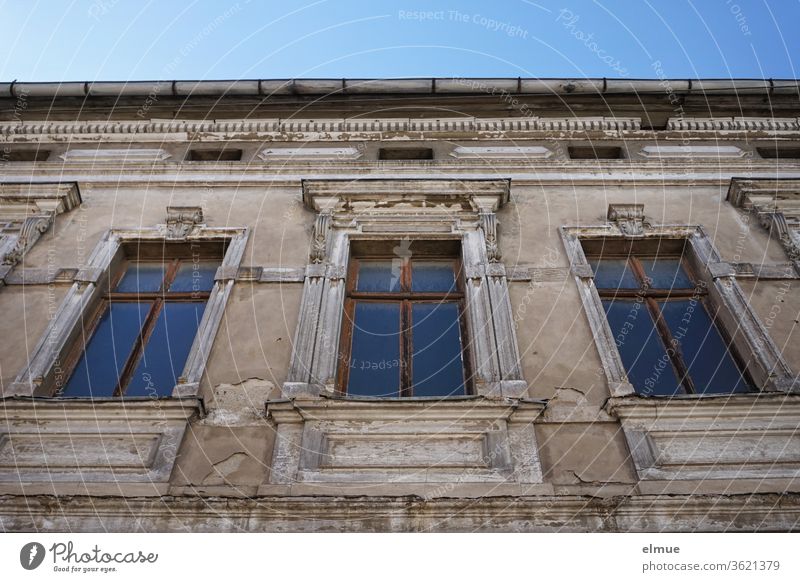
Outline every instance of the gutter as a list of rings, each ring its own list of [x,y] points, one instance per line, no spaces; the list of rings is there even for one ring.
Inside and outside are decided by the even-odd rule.
[[[443,78],[365,79],[294,79],[186,81],[76,82],[0,82],[0,98],[62,98],[75,97],[90,98],[109,97],[113,98],[158,96],[187,97],[259,96],[334,95],[482,95],[556,95],[669,94],[687,95],[694,94],[732,95],[749,94],[800,94],[800,81],[796,79],[602,79],[474,78]]]

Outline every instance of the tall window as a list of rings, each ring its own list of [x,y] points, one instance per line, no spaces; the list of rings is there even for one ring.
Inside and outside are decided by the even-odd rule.
[[[339,376],[340,391],[357,396],[392,397],[441,397],[467,394],[467,377],[464,347],[463,289],[461,283],[460,262],[447,245],[418,252],[408,240],[391,245],[395,253],[383,252],[374,246],[357,253],[359,245],[355,243],[348,276]]]
[[[114,268],[109,283],[109,289],[104,295],[99,307],[85,324],[82,337],[67,359],[71,364],[71,375],[57,395],[69,397],[146,397],[169,396],[183,370],[212,288],[220,260],[196,257],[149,260],[126,259]]]
[[[744,369],[732,351],[732,344],[716,321],[714,309],[708,298],[707,286],[696,277],[680,249],[672,254],[661,249],[651,254],[610,254],[606,251],[593,255],[587,248],[587,257],[593,269],[594,281],[629,380],[639,394],[648,395],[731,393],[745,392],[751,389]]]

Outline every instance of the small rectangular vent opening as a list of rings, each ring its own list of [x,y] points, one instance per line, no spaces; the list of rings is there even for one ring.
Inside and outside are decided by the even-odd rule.
[[[433,149],[429,148],[379,148],[379,160],[430,160],[434,159],[433,153]]]
[[[800,146],[770,146],[766,147],[756,147],[758,153],[762,158],[771,159],[800,159]]]
[[[622,159],[622,148],[618,146],[570,146],[568,149],[570,159]]]
[[[12,148],[8,149],[0,148],[0,161],[11,162],[37,162],[46,161],[50,155],[50,150],[38,149],[20,149]]]
[[[213,162],[222,161],[241,161],[243,153],[242,149],[191,149],[187,157],[187,161],[209,161]]]

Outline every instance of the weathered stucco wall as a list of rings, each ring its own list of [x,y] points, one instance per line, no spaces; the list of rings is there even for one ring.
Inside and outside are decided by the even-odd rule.
[[[135,520],[148,530],[170,529],[189,522],[197,531],[268,529],[295,530],[445,529],[542,530],[721,530],[735,520],[738,528],[796,529],[799,491],[797,386],[771,386],[728,405],[719,399],[688,399],[698,410],[620,392],[604,368],[603,344],[592,323],[560,227],[609,225],[608,204],[642,204],[647,225],[702,225],[720,256],[719,277],[733,278],[785,361],[783,381],[800,371],[800,267],[785,236],[762,225],[757,211],[725,200],[733,177],[781,178],[800,185],[800,160],[760,160],[752,145],[759,140],[797,142],[800,129],[784,120],[768,131],[730,120],[722,132],[705,120],[691,121],[689,143],[738,146],[741,156],[697,159],[690,154],[662,160],[642,154],[642,146],[684,144],[676,126],[654,133],[631,121],[597,118],[542,131],[518,118],[480,131],[463,120],[405,132],[396,120],[376,120],[356,131],[343,131],[341,121],[303,121],[282,131],[217,128],[194,132],[151,127],[153,135],[76,130],[0,135],[14,147],[41,142],[52,151],[50,163],[0,163],[0,182],[75,181],[80,187],[81,205],[55,217],[55,224],[10,267],[0,290],[0,380],[8,399],[0,408],[0,444],[50,430],[53,440],[91,425],[87,409],[74,426],[54,412],[8,391],[73,286],[92,280],[82,270],[107,230],[163,226],[167,207],[201,207],[207,228],[246,228],[249,236],[237,271],[220,275],[231,290],[197,390],[165,413],[157,403],[140,402],[127,419],[111,404],[107,422],[119,435],[129,425],[175,439],[170,450],[151,446],[159,473],[121,484],[114,482],[113,470],[91,473],[89,488],[80,489],[65,477],[48,491],[40,473],[12,468],[17,450],[0,445],[0,529],[67,528],[77,531],[105,528],[123,530]],[[449,402],[394,403],[341,401],[328,393],[292,392],[292,353],[299,326],[316,308],[305,303],[312,280],[338,285],[324,222],[304,195],[304,180],[370,183],[377,178],[395,183],[399,192],[412,181],[510,181],[510,196],[497,211],[498,239],[520,359],[521,376],[489,393]],[[154,163],[115,159],[95,163],[63,161],[60,156],[83,142],[83,147],[163,149],[170,157]],[[265,161],[255,156],[267,147],[354,148],[347,156]],[[244,150],[242,162],[180,162],[196,144],[229,144]],[[625,160],[570,160],[565,148],[582,144],[621,145]],[[455,147],[546,147],[551,153],[531,160],[512,154],[473,155],[455,152]],[[378,147],[432,147],[435,160],[378,161]],[[463,212],[464,232],[479,234],[477,247],[485,256],[489,231],[485,207]],[[436,184],[426,200],[393,224],[399,233],[412,216],[421,223],[436,211]],[[131,463],[130,452],[143,444],[121,440],[114,462]],[[352,216],[342,211],[340,230],[363,228]],[[129,499],[150,512],[141,519],[124,508]],[[694,468],[718,463],[717,473],[700,479]],[[473,286],[486,274],[466,265]],[[27,515],[19,500],[24,492],[34,497]],[[91,513],[93,495],[103,502],[103,515]],[[757,441],[734,440],[739,426]],[[79,496],[54,503],[46,494]],[[321,230],[324,253],[313,254]],[[795,203],[800,188],[783,191]],[[768,459],[754,468],[750,454]],[[380,231],[378,219],[363,233]],[[761,274],[741,265],[768,267]],[[29,455],[48,456],[41,445]],[[463,512],[448,524],[448,512]],[[746,504],[756,513],[740,516]],[[211,509],[191,505],[206,500]],[[39,425],[42,409],[49,420]]]

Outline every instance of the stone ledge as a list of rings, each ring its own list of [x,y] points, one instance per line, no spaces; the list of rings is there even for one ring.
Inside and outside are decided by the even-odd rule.
[[[443,489],[455,483],[531,484],[543,482],[533,422],[544,411],[544,402],[489,400],[478,396],[439,400],[429,399],[376,400],[352,399],[280,400],[267,402],[267,417],[276,424],[277,435],[270,476],[270,485],[322,484],[352,487],[358,484],[389,484],[432,483]]]
[[[659,532],[798,531],[800,527],[800,494],[747,494],[743,495],[640,495],[600,498],[589,496],[514,496],[472,499],[439,498],[427,500],[414,496],[365,496],[352,498],[337,496],[257,497],[246,499],[231,497],[180,497],[142,498],[23,496],[0,496],[0,526],[6,531],[29,532],[131,532],[133,517],[137,531],[156,532],[184,531],[207,532],[229,531],[234,532],[312,532],[475,532]]]
[[[626,397],[609,399],[605,410],[620,419],[641,482],[695,480],[699,481],[757,479],[766,481],[775,479],[786,480],[796,479],[800,471],[800,436],[797,431],[800,420],[800,396],[777,393],[662,398]]]
[[[190,420],[202,412],[202,403],[198,398],[153,400],[87,399],[45,399],[5,398],[0,406],[0,491],[31,495],[49,493],[64,495],[88,493],[92,494],[161,495],[166,493],[171,472],[185,431]]]

